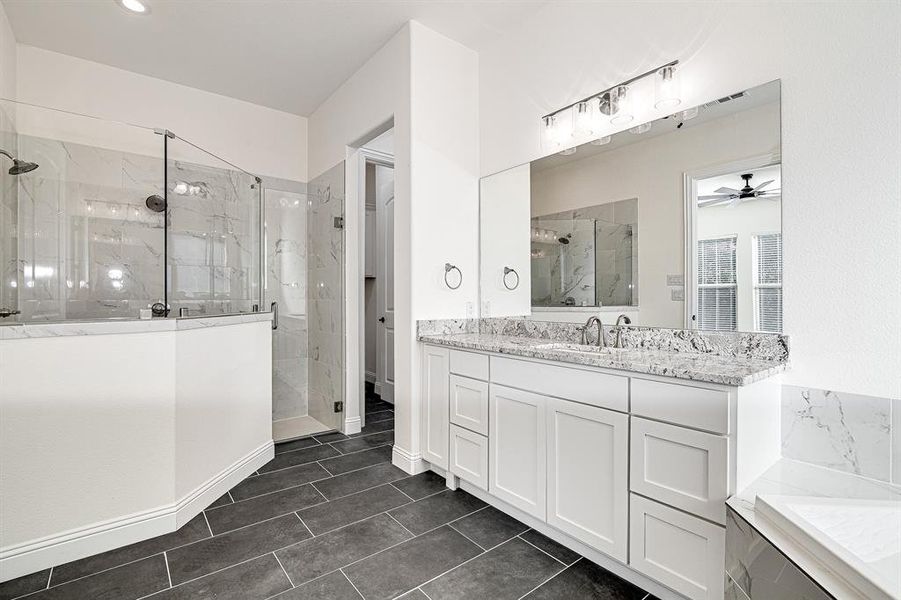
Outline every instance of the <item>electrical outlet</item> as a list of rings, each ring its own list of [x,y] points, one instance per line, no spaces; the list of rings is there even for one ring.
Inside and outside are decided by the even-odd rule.
[[[684,287],[680,287],[676,288],[671,288],[671,301],[684,301]]]
[[[684,276],[681,274],[668,274],[666,277],[666,286],[684,286]]]

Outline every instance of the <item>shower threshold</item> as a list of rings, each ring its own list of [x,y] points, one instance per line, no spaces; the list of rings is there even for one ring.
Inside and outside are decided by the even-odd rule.
[[[272,421],[273,442],[280,442],[308,436],[333,430],[332,428],[325,425],[309,415]]]

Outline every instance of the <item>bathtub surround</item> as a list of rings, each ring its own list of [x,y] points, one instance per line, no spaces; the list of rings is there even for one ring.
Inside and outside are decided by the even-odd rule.
[[[0,572],[6,580],[176,530],[226,491],[272,458],[271,397],[271,315],[258,313],[223,317],[115,322],[9,325],[0,327],[0,470]]]
[[[784,386],[782,400],[782,450],[785,457],[901,485],[897,462],[892,476],[893,461],[899,460],[898,449],[901,444],[901,431],[896,413],[901,412],[901,400],[868,396],[793,386]]]

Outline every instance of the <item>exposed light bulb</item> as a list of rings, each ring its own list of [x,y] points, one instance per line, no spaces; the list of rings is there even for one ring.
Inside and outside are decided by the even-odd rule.
[[[670,109],[678,106],[681,102],[681,79],[676,69],[675,65],[669,65],[658,70],[655,79],[655,108],[662,109]]]
[[[629,130],[631,133],[639,135],[645,133],[650,130],[652,125],[651,122],[646,122],[634,127]]]
[[[629,123],[634,120],[633,93],[629,86],[621,85],[608,92],[610,98],[609,100],[612,112],[611,124],[616,125],[623,125]]]
[[[574,122],[574,136],[582,138],[597,133],[600,127],[600,122],[598,112],[598,99],[592,99],[586,101],[580,102],[573,108],[574,114],[573,118]]]
[[[590,144],[598,146],[605,145],[611,142],[612,136],[608,135],[592,140],[591,140]]]

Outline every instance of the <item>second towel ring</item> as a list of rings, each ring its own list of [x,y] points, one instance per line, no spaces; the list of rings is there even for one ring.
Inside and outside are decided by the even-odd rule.
[[[516,270],[512,268],[505,266],[504,268],[503,283],[506,289],[510,290],[514,290],[518,288],[520,282],[520,278]],[[515,277],[515,284],[511,287],[508,283],[508,278],[507,276],[512,273]]]
[[[455,290],[459,288],[462,284],[462,271],[456,266],[446,262],[445,267],[444,281],[448,288]],[[448,279],[449,273],[455,270],[459,273],[459,280],[456,285],[452,285]]]

